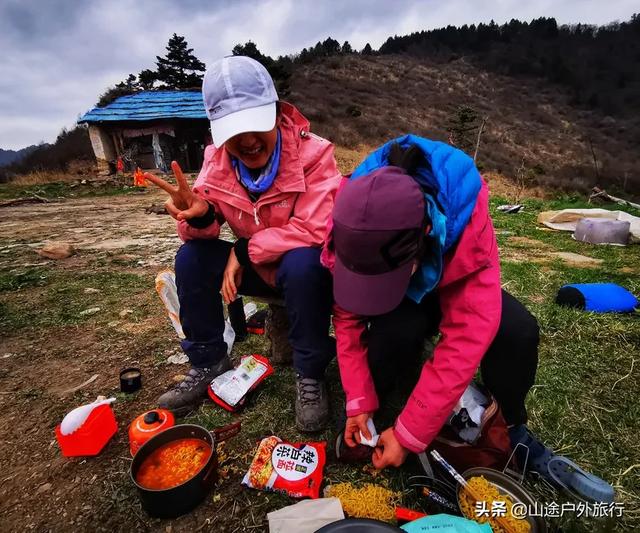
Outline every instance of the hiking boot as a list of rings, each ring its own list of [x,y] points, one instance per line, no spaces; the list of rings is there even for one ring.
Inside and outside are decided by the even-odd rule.
[[[296,415],[296,424],[299,430],[303,432],[316,432],[325,428],[327,424],[329,416],[329,409],[326,385],[324,380],[319,380],[296,375],[296,401],[295,405]]]
[[[229,358],[225,355],[223,359],[212,367],[200,368],[192,367],[187,374],[184,379],[170,390],[162,395],[158,400],[158,407],[170,410],[178,417],[184,416],[198,407],[207,395],[207,389],[212,380],[219,375],[233,368],[233,366]]]

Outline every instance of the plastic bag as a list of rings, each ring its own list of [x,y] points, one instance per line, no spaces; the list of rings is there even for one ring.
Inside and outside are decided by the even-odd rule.
[[[244,477],[242,483],[251,488],[284,493],[295,498],[318,498],[323,478],[323,471],[326,459],[326,442],[298,443],[288,443],[275,436],[270,436],[261,441],[247,473]]]
[[[322,527],[328,524],[344,519],[344,514],[340,502],[337,498],[321,498],[314,500],[305,500],[269,513],[267,515],[269,526],[269,533],[315,533]]]
[[[60,431],[63,436],[66,436],[71,434],[81,427],[91,414],[93,410],[102,405],[110,404],[116,401],[116,398],[112,397],[104,400],[96,400],[95,402],[78,407],[69,412],[63,419],[60,425]]]
[[[243,357],[239,366],[220,375],[213,379],[208,389],[209,395],[213,401],[227,410],[234,411],[243,404],[243,400],[250,391],[254,389],[265,379],[273,373],[273,368],[266,357],[255,354]]]
[[[157,274],[155,281],[156,290],[167,310],[171,322],[180,339],[184,339],[185,337],[179,318],[180,306],[178,298],[174,272],[168,270],[164,270]]]
[[[156,290],[166,308],[171,322],[177,334],[180,339],[185,339],[185,335],[182,328],[179,317],[180,313],[180,305],[178,297],[174,271],[169,270],[163,270],[156,275],[155,282]],[[227,355],[230,355],[235,339],[235,333],[228,319],[225,322],[225,327],[223,335],[224,340],[227,345]]]
[[[231,354],[232,349],[235,339],[235,332],[233,328],[230,323],[229,319],[225,319],[225,328],[223,334],[223,339],[227,346],[227,355]]]
[[[447,423],[457,434],[461,439],[468,443],[474,443],[479,437],[481,430],[482,417],[489,402],[489,400],[475,384],[471,382],[455,406],[452,413],[447,421]]]
[[[374,448],[376,447],[380,436],[377,432],[372,418],[367,419],[367,427],[371,435],[371,439],[367,439],[360,430],[360,444],[368,446]]]

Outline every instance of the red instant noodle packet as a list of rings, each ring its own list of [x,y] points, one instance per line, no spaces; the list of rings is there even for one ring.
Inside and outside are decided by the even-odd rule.
[[[270,436],[261,441],[247,473],[244,477],[242,483],[252,488],[283,493],[295,498],[318,498],[323,478],[323,471],[326,460],[326,442],[298,443],[288,443],[275,436]]]

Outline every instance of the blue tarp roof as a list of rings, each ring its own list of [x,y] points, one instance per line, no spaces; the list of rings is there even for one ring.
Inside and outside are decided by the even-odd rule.
[[[105,107],[95,107],[80,118],[78,123],[114,122],[121,121],[144,121],[173,118],[184,119],[207,119],[201,92],[175,91],[144,91],[139,93],[120,97]]]

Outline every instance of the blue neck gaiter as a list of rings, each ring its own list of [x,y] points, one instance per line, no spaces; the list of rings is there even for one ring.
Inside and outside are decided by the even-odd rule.
[[[251,195],[260,195],[270,188],[278,172],[280,160],[281,148],[281,136],[280,131],[278,128],[276,145],[267,163],[257,176],[237,158],[232,157],[232,163],[241,183],[248,191]]]

